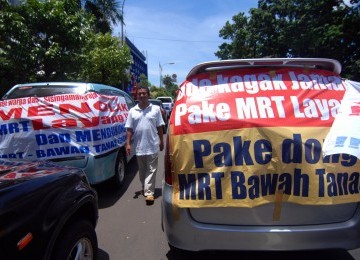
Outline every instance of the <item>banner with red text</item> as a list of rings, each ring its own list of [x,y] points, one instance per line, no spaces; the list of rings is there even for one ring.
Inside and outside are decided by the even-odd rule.
[[[74,94],[68,94],[44,97],[32,97],[4,100],[0,101],[0,158],[12,158],[29,160],[63,158],[67,157],[97,155],[104,154],[124,145],[126,138],[125,122],[128,114],[128,108],[124,98],[117,96],[108,96],[102,95],[92,92],[84,95]]]
[[[298,68],[276,69],[255,68],[250,70],[238,69],[216,72],[203,73],[190,78],[180,86],[177,98],[170,121],[170,161],[172,162],[174,202],[178,207],[252,207],[275,201],[277,194],[282,193],[281,200],[306,205],[347,203],[360,201],[360,164],[355,156],[344,153],[333,154],[329,156],[323,156],[322,146],[335,118],[338,114],[341,103],[348,86],[342,81],[341,77],[328,71]]]

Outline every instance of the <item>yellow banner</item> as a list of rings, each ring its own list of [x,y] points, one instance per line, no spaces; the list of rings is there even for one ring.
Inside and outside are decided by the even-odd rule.
[[[260,128],[245,128],[222,131],[216,131],[175,135],[170,135],[170,158],[172,165],[172,172],[174,192],[173,196],[174,204],[180,207],[253,207],[267,203],[274,202],[280,198],[284,202],[291,202],[306,205],[327,205],[360,201],[360,164],[355,156],[340,154],[323,157],[322,150],[323,141],[330,128],[326,127],[264,127]]]

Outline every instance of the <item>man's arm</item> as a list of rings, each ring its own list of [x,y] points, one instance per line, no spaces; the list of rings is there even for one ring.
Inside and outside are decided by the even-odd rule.
[[[162,125],[158,127],[157,126],[157,130],[160,141],[159,145],[160,151],[163,151],[164,147],[163,134],[163,125]]]
[[[126,131],[126,151],[127,155],[130,155],[131,151],[131,141],[133,134],[133,129],[131,128],[127,128]]]

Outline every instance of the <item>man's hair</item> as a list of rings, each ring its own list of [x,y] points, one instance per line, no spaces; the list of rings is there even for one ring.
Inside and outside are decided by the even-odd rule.
[[[140,86],[142,85],[138,86],[138,90],[143,89],[147,90],[147,93],[149,97],[150,95],[150,90],[148,86]]]

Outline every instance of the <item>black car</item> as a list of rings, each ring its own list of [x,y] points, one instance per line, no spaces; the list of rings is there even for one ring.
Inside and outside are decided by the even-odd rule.
[[[49,259],[53,260],[74,259],[96,259],[98,248],[95,230],[98,218],[98,203],[96,191],[90,185],[84,172],[80,169],[56,165],[48,162],[24,162],[0,159],[0,259]]]

